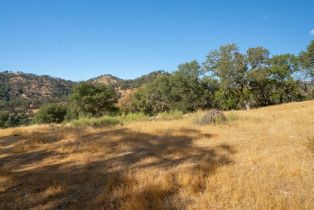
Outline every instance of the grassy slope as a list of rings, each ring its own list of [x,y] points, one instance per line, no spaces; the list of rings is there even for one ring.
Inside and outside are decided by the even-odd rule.
[[[239,120],[220,126],[195,126],[190,117],[174,121],[151,121],[120,125],[109,128],[81,130],[42,126],[0,130],[0,209],[32,208],[37,209],[70,208],[117,209],[287,209],[314,209],[314,156],[306,146],[307,138],[314,135],[314,101],[307,101],[263,108],[257,110],[233,112],[238,116]]]

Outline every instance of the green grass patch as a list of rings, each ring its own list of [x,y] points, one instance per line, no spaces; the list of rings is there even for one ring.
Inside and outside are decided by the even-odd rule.
[[[77,127],[99,127],[110,126],[115,125],[120,123],[120,120],[114,117],[106,116],[102,116],[104,117],[96,118],[82,118],[75,120],[74,119],[71,123],[72,126]]]
[[[120,120],[122,122],[126,122],[139,121],[143,121],[148,120],[148,116],[141,112],[136,113],[122,114],[121,115],[114,117]]]

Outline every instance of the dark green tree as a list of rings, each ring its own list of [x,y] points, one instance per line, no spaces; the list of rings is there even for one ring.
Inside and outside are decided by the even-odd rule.
[[[264,106],[272,104],[271,96],[274,86],[271,80],[270,64],[269,51],[262,47],[257,47],[253,48],[249,48],[247,51],[247,61],[249,70],[247,76],[249,89],[251,93],[251,102],[255,107]]]
[[[223,46],[218,50],[214,50],[208,54],[204,63],[204,69],[209,72],[220,81],[220,88],[216,95],[215,99],[215,103],[223,109],[234,109],[239,108],[242,106],[249,96],[247,94],[247,68],[246,59],[244,55],[240,53],[236,45],[235,44],[231,44]]]
[[[306,77],[311,79],[314,80],[314,39],[308,46],[306,50],[307,51],[301,52],[300,57],[301,62],[304,72],[303,72],[306,76]]]
[[[273,103],[284,103],[299,100],[301,97],[299,88],[300,86],[298,82],[294,79],[293,74],[298,71],[299,67],[298,59],[294,55],[290,54],[284,54],[282,55],[277,55],[273,56],[270,60],[270,78],[273,85],[273,89],[272,94],[270,98]]]
[[[82,115],[89,116],[98,117],[105,114],[111,114],[117,111],[116,104],[118,99],[118,95],[115,89],[111,86],[99,84],[94,84],[83,82],[74,87],[70,97],[71,105],[75,107],[81,116]]]
[[[210,85],[208,84],[202,83],[201,77],[203,72],[201,66],[195,61],[190,62],[179,65],[177,71],[170,75],[163,75],[158,77],[151,83],[140,89],[133,97],[133,102],[132,102],[138,111],[143,111],[149,114],[155,114],[159,112],[174,110],[180,110],[186,112],[193,111],[199,108],[205,107],[207,105],[208,93],[206,96],[206,85]]]
[[[206,103],[204,86],[202,84],[201,79],[203,72],[202,67],[195,61],[190,62],[182,64],[178,66],[178,70],[174,72],[170,79],[170,89],[171,87],[170,96],[170,108],[174,110],[180,110],[184,112],[188,112],[193,111],[201,107],[205,106]]]

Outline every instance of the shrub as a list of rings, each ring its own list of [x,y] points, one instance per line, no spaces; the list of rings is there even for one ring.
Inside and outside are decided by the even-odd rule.
[[[61,123],[64,119],[65,116],[67,112],[67,110],[65,106],[57,104],[49,104],[41,107],[34,117],[33,122],[36,123],[42,124],[43,123]]]
[[[174,110],[175,111],[163,112],[158,114],[157,117],[158,119],[163,120],[172,120],[181,119],[183,117],[183,113],[182,111]]]
[[[195,120],[195,123],[201,125],[207,125],[211,124],[215,125],[224,123],[227,120],[225,116],[222,111],[213,109],[205,112]]]
[[[2,112],[1,114],[0,112],[0,128],[16,127],[17,126],[21,125],[25,125],[29,124],[30,121],[29,116],[28,116],[24,113],[13,112],[13,113],[6,112]]]
[[[82,118],[75,120],[72,121],[71,124],[72,125],[75,127],[100,127],[113,125],[121,123],[120,122],[120,120],[114,117],[104,116],[103,117],[97,118]]]
[[[0,128],[3,127],[5,127],[7,121],[9,117],[9,113],[7,112],[1,112],[0,115]]]
[[[71,103],[73,107],[75,107],[80,115],[95,117],[99,117],[105,114],[109,114],[116,113],[118,110],[116,106],[116,103],[118,99],[118,95],[116,89],[109,85],[98,84],[94,84],[83,82],[75,86],[72,91],[70,98]]]
[[[67,106],[67,112],[64,118],[64,120],[70,122],[68,121],[79,119],[79,113],[77,109],[73,104],[69,103]]]

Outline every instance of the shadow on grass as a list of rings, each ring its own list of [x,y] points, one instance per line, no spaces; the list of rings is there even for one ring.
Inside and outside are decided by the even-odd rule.
[[[232,163],[228,155],[237,152],[229,145],[225,144],[210,148],[198,147],[192,143],[196,137],[211,138],[211,134],[203,134],[194,129],[168,130],[156,135],[138,132],[123,128],[116,128],[106,131],[100,131],[96,133],[81,135],[77,141],[65,144],[64,147],[71,148],[78,144],[84,147],[96,141],[97,146],[106,148],[106,154],[96,160],[73,166],[67,162],[51,164],[24,170],[16,170],[26,165],[39,163],[43,160],[56,157],[63,158],[64,154],[44,149],[37,151],[9,155],[0,159],[0,177],[8,177],[10,182],[0,193],[0,209],[27,209],[31,208],[44,209],[158,209],[170,209],[185,208],[174,203],[173,199],[180,187],[175,173],[170,173],[166,177],[166,185],[162,186],[155,182],[156,177],[145,177],[153,181],[143,187],[135,188],[142,183],[137,179],[133,179],[132,175],[141,171],[155,169],[166,171],[185,165],[190,166],[185,169],[184,173],[194,174],[202,174],[201,178],[205,178],[214,173],[217,168]],[[197,190],[202,190],[202,187],[197,187]],[[115,140],[110,139],[114,136]]]

